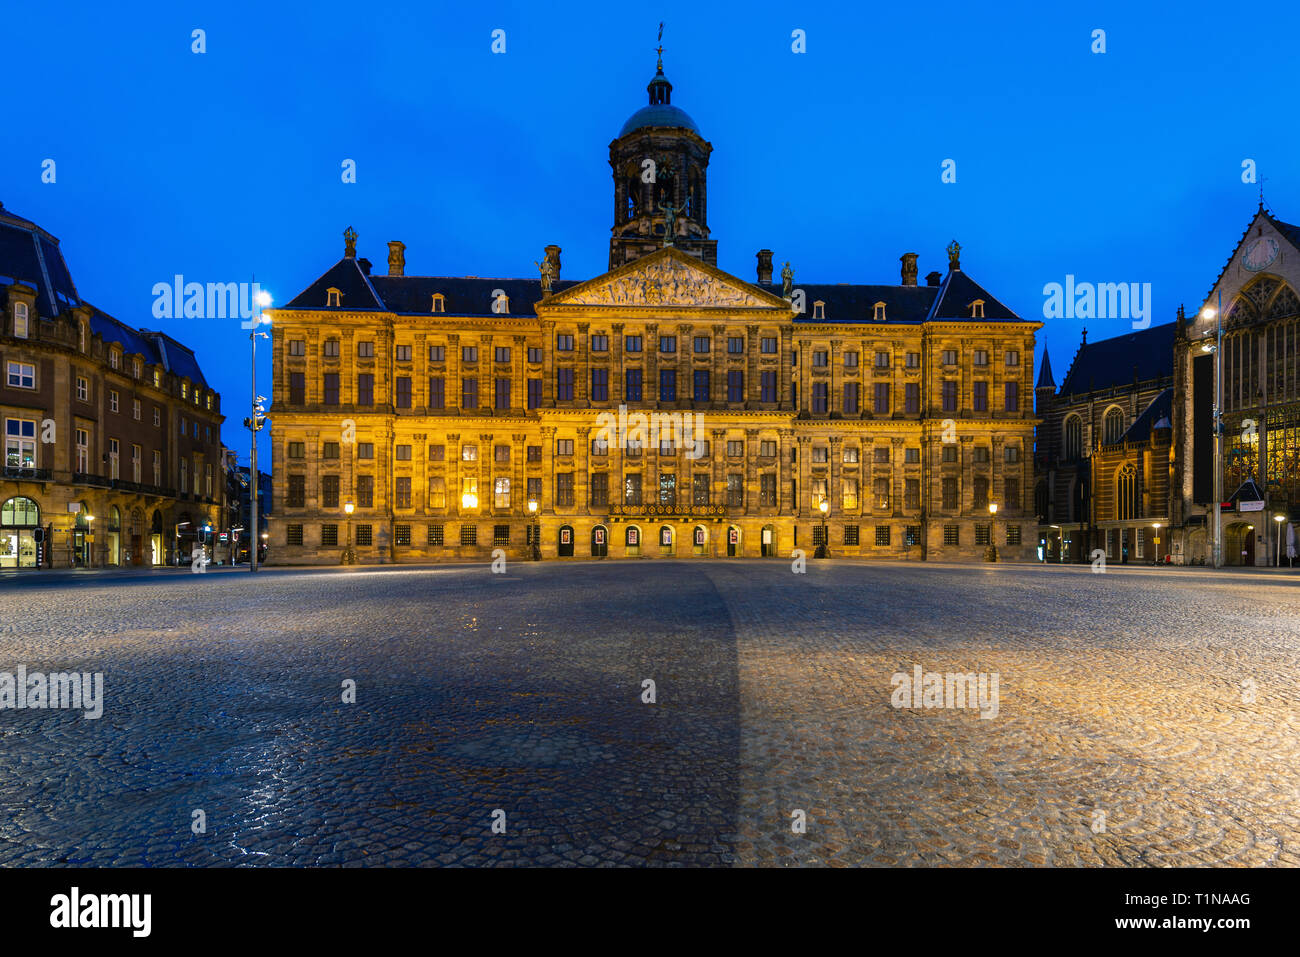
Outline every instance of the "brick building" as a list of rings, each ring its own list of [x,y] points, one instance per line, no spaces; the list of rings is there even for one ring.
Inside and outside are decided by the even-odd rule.
[[[1170,502],[1173,462],[1173,347],[1176,325],[1170,323],[1092,343],[1084,337],[1058,392],[1046,355],[1035,391],[1040,422],[1036,442],[1035,508],[1040,522],[1038,533],[1043,560],[1055,562],[1088,562],[1095,549],[1104,549],[1108,561],[1162,561],[1169,550]]]
[[[537,279],[407,276],[405,244],[389,242],[387,275],[376,275],[347,230],[343,257],[283,308],[273,310],[273,482],[270,560],[275,563],[340,563],[350,540],[359,562],[485,559],[497,547],[511,557],[540,557],[783,556],[824,546],[835,556],[978,561],[990,543],[1011,559],[1033,555],[1035,522],[1029,501],[1034,418],[1028,397],[1037,322],[1021,319],[962,270],[956,242],[948,248],[948,269],[918,284],[917,254],[903,254],[897,283],[796,283],[788,266],[774,283],[772,250],[758,250],[755,278],[748,282],[717,268],[717,246],[706,220],[709,144],[672,96],[660,62],[646,106],[632,115],[610,147],[614,214],[607,273],[581,282],[561,278],[560,248],[547,245]]]
[[[0,207],[0,367],[0,414],[5,430],[5,461],[0,483],[0,567],[61,567],[162,564],[188,554],[205,525],[219,521],[225,482],[221,452],[221,397],[208,386],[192,351],[164,333],[132,328],[80,298],[56,239],[41,227]]]

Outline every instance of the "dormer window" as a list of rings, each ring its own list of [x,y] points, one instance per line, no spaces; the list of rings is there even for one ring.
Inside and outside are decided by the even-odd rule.
[[[182,399],[188,399],[189,393],[188,382],[182,380],[181,385],[181,395]]]
[[[14,337],[27,339],[29,336],[29,311],[28,304],[23,302],[16,302],[14,305]]]
[[[970,304],[970,318],[984,318],[984,301],[977,299]]]
[[[341,290],[330,286],[327,290],[327,308],[334,307],[341,307]]]
[[[82,322],[79,326],[79,345],[80,351],[84,353],[87,352],[86,341],[86,324]]]
[[[115,370],[119,368],[120,362],[120,353],[116,348],[110,349],[110,366]]]
[[[434,293],[432,297],[431,311],[434,313],[445,313],[445,295],[440,293]]]
[[[884,321],[886,317],[886,305],[883,301],[874,303],[873,318],[876,321]]]
[[[140,359],[134,359],[132,364],[133,378],[139,379],[142,374],[142,365]]]
[[[161,388],[161,373],[159,369],[154,369],[152,377],[154,388]]]
[[[824,319],[825,317],[824,311],[825,303],[819,300],[814,302],[814,306],[813,319]]]

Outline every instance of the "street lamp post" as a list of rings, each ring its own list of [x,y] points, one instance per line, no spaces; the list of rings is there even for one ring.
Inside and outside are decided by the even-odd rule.
[[[999,505],[995,502],[990,502],[988,506],[990,515],[989,538],[989,543],[986,549],[985,556],[985,561],[997,563],[998,559],[998,555],[995,543],[996,537],[996,515]]]
[[[828,545],[828,535],[827,518],[829,510],[829,502],[823,497],[818,506],[822,516],[821,535],[821,541],[815,553],[815,558],[829,558]]]
[[[253,320],[250,334],[251,352],[251,376],[252,416],[244,421],[251,434],[250,473],[251,496],[250,519],[250,571],[256,573],[258,565],[258,525],[259,479],[257,461],[257,448],[258,434],[264,426],[266,420],[262,403],[266,400],[257,394],[256,383],[256,342],[258,337],[270,339],[269,335],[258,328],[261,324],[269,324],[270,320],[265,318],[261,311],[272,303],[271,296],[264,290],[259,290],[255,301],[260,310]]]
[[[342,559],[342,563],[348,565],[355,564],[355,558],[352,547],[352,516],[355,506],[349,498],[344,505],[344,510],[347,516],[347,533],[346,544]]]
[[[1154,565],[1161,565],[1160,540],[1160,534],[1161,523],[1156,521],[1153,525],[1155,533],[1153,540],[1154,549],[1153,560]]]
[[[1222,291],[1218,295],[1218,307],[1207,306],[1201,311],[1202,318],[1216,318],[1216,341],[1214,346],[1203,345],[1203,351],[1213,351],[1215,355],[1215,402],[1213,411],[1214,429],[1213,463],[1214,473],[1214,496],[1213,515],[1214,525],[1213,548],[1213,566],[1218,569],[1222,564],[1221,515],[1222,483],[1222,370],[1222,340],[1223,332],[1221,308]]]
[[[540,526],[537,517],[538,502],[534,499],[529,499],[527,505],[530,516],[530,534],[532,541],[531,557],[533,561],[539,561],[541,558],[540,547]]]
[[[1275,566],[1280,567],[1280,558],[1283,533],[1282,523],[1285,521],[1286,517],[1283,513],[1277,513],[1274,517],[1277,541],[1276,546],[1276,551]]]

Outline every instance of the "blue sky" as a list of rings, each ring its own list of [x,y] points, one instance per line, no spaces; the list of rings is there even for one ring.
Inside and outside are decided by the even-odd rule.
[[[284,304],[340,257],[345,226],[358,230],[360,254],[385,271],[387,240],[405,241],[408,274],[532,276],[545,243],[562,245],[564,278],[595,276],[606,268],[612,201],[607,147],[628,115],[645,103],[660,20],[674,104],[690,112],[712,147],[709,220],[722,268],[752,279],[756,250],[767,246],[805,282],[895,282],[901,252],[919,252],[921,275],[946,268],[945,244],[958,238],[965,270],[1023,316],[1041,317],[1047,282],[1150,282],[1156,323],[1170,321],[1179,302],[1197,307],[1256,209],[1258,186],[1241,182],[1243,159],[1256,161],[1270,207],[1281,220],[1300,221],[1300,127],[1292,115],[1294,42],[1300,10],[1280,3],[1253,17],[1219,4],[1139,4],[948,4],[869,6],[758,3],[566,4],[346,4],[325,0],[289,10],[268,3],[175,3],[11,5],[5,27],[27,53],[0,150],[0,201],[59,236],[82,296],[126,322],[166,331],[196,349],[209,381],[223,394],[226,444],[247,450],[248,341],[234,320],[153,319],[151,288],[179,273],[200,282],[256,279]],[[1040,333],[1060,382],[1079,341],[1079,320],[1052,320]],[[1089,321],[1090,340],[1126,332],[1127,320]],[[491,54],[491,32],[506,30],[506,54]],[[341,182],[342,160],[357,161],[357,183]],[[957,161],[957,183],[940,182],[945,158]],[[56,160],[57,182],[41,183],[41,163]],[[206,54],[190,52],[195,28],[206,31]],[[794,29],[806,31],[807,53],[790,51]],[[1091,53],[1094,29],[1106,30],[1106,53]],[[259,380],[269,383],[269,351],[259,358]]]

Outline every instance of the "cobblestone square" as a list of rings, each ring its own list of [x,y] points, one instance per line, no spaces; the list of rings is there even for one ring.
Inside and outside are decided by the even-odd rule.
[[[1123,567],[1092,575],[1086,566],[869,564],[829,560],[792,575],[788,561],[511,563],[503,575],[481,566],[150,574],[72,578],[13,576],[0,583],[0,672],[103,672],[104,713],[97,721],[72,710],[0,709],[0,865],[402,865],[835,865],[1293,865],[1300,863],[1300,588],[1282,575]],[[924,672],[997,674],[997,716],[960,708],[894,707],[892,675]],[[346,680],[356,681],[356,704],[341,701]],[[655,703],[642,702],[644,680],[654,681]],[[207,831],[193,834],[194,811],[202,809]],[[796,810],[806,815],[806,834],[791,829]],[[492,833],[496,810],[504,811],[505,833]]]

